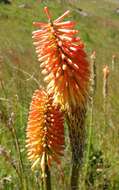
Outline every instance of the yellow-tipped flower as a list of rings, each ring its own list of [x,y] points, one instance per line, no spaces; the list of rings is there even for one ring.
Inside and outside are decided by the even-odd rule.
[[[59,106],[53,103],[53,97],[52,95],[48,95],[44,90],[36,90],[34,94],[33,93],[32,101],[30,106],[30,110],[28,120],[28,125],[26,131],[26,136],[27,140],[26,141],[28,152],[28,156],[29,160],[33,162],[32,168],[33,168],[39,163],[41,167],[42,173],[44,173],[45,162],[46,163],[47,162],[48,167],[53,159],[54,160],[59,164],[60,163],[60,159],[59,157],[63,155],[64,145],[64,135],[63,116]]]
[[[89,81],[90,72],[89,69],[89,64],[86,59],[86,55],[84,51],[84,46],[79,37],[75,35],[79,32],[74,28],[75,24],[73,21],[61,21],[70,13],[67,11],[61,16],[57,20],[52,21],[47,7],[46,6],[45,11],[50,22],[46,23],[36,22],[33,24],[39,28],[39,29],[33,32],[34,45],[36,46],[36,51],[38,55],[38,60],[40,61],[40,65],[43,70],[42,71],[43,74],[47,75],[44,80],[48,83],[48,90],[50,93],[54,92],[54,98],[56,102],[58,102],[66,108],[78,106],[83,107],[83,106],[87,99],[87,92]]]

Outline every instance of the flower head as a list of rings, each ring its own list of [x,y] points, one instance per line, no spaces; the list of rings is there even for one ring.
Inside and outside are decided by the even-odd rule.
[[[48,23],[36,22],[33,24],[40,29],[33,32],[34,45],[36,46],[36,51],[38,55],[38,60],[40,61],[40,65],[43,70],[42,71],[43,74],[47,75],[44,80],[48,83],[47,89],[50,93],[54,92],[54,99],[66,108],[78,106],[82,107],[87,98],[87,92],[89,81],[90,72],[89,68],[89,64],[86,59],[86,55],[84,51],[84,46],[79,37],[75,35],[79,32],[75,28],[74,30],[75,22],[71,21],[63,21],[64,17],[65,17],[70,13],[67,11],[57,19],[52,22],[51,17],[47,7],[45,9],[49,22]]]
[[[43,90],[36,90],[34,94],[33,94],[28,120],[28,125],[26,131],[26,136],[27,140],[26,141],[28,152],[28,157],[33,163],[32,167],[33,169],[36,165],[36,164],[40,162],[42,173],[46,161],[49,166],[51,162],[53,160],[54,160],[58,163],[60,163],[60,161],[59,157],[63,155],[64,145],[64,133],[63,120],[63,116],[59,106],[53,103],[53,96],[48,94]]]
[[[105,65],[103,69],[103,75],[104,79],[107,79],[109,75],[110,71],[108,65]]]
[[[94,50],[91,55],[92,56],[90,56],[92,60],[95,60],[96,58],[96,51]]]

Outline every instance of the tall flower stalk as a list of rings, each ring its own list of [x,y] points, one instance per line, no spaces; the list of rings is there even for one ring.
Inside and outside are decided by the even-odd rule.
[[[26,138],[27,138],[26,142],[26,146],[28,150],[28,157],[29,159],[32,163],[32,168],[33,170],[36,166],[37,167],[41,169],[43,185],[45,190],[51,190],[50,168],[53,159],[59,166],[60,162],[60,158],[59,157],[63,155],[64,145],[64,133],[63,116],[61,111],[59,105],[57,105],[53,102],[53,98],[52,94],[48,94],[43,90],[36,90],[33,96],[30,108],[29,116],[28,121],[28,125],[26,131]]]
[[[43,74],[46,75],[44,79],[47,83],[47,90],[49,94],[53,94],[53,98],[56,103],[60,104],[62,109],[65,113],[66,118],[69,128],[69,135],[71,144],[72,156],[71,186],[71,189],[75,190],[78,189],[78,184],[79,170],[82,162],[85,138],[85,123],[84,125],[85,119],[86,109],[88,98],[88,92],[90,73],[89,62],[87,61],[86,54],[84,51],[84,45],[78,36],[77,38],[78,31],[74,27],[76,23],[72,21],[62,21],[69,13],[69,11],[67,11],[56,20],[52,21],[51,16],[47,7],[44,8],[45,12],[48,18],[48,23],[34,22],[34,26],[38,27],[39,29],[33,32],[33,36],[34,44],[36,47],[36,51],[40,65]]]
[[[96,78],[97,80],[96,71],[96,53],[97,52],[93,51],[90,58],[91,58],[91,74],[90,81],[91,79],[90,92],[90,123],[88,131],[89,132],[88,135],[88,140],[87,151],[87,155],[86,157],[87,161],[86,159],[87,168],[88,170],[88,161],[91,147],[92,143],[93,128],[93,124],[94,120],[93,122],[94,107],[94,98],[96,90],[97,83]]]
[[[104,122],[105,125],[106,126],[107,112],[107,104],[108,90],[109,86],[108,85],[108,80],[110,71],[108,65],[105,65],[103,69],[103,93],[104,107],[104,113],[105,121],[104,119],[105,123]]]
[[[90,57],[91,69],[90,84],[90,120],[88,130],[88,134],[87,145],[86,160],[84,170],[84,187],[86,188],[85,184],[86,178],[88,172],[89,162],[90,153],[91,149],[91,145],[93,144],[92,140],[93,136],[93,128],[94,120],[93,122],[94,110],[94,98],[96,90],[97,83],[96,68],[96,53],[97,52],[93,51]]]

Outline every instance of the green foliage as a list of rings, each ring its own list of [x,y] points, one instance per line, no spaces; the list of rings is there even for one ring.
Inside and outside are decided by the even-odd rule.
[[[39,181],[40,175],[39,171],[34,174],[30,169],[30,164],[27,159],[25,145],[25,131],[27,123],[27,119],[30,100],[34,90],[44,83],[40,71],[39,64],[37,61],[34,48],[32,44],[31,34],[33,30],[32,22],[39,20],[46,20],[43,14],[43,7],[47,5],[51,10],[55,18],[59,16],[64,10],[69,9],[71,10],[71,19],[76,20],[77,26],[80,30],[80,35],[85,43],[87,52],[89,54],[95,49],[97,53],[96,65],[97,67],[97,86],[94,104],[93,143],[90,154],[89,161],[89,168],[85,181],[86,181],[87,189],[106,190],[119,190],[119,163],[118,158],[119,144],[119,140],[118,136],[119,132],[118,126],[119,120],[118,114],[119,110],[119,90],[118,85],[119,75],[118,77],[119,64],[119,16],[115,15],[114,11],[119,4],[118,2],[112,0],[108,1],[101,0],[91,1],[81,0],[73,7],[66,2],[62,4],[58,1],[44,1],[41,3],[32,0],[26,1],[22,0],[14,0],[11,6],[0,3],[0,143],[10,154],[17,166],[19,162],[19,157],[14,144],[14,138],[13,138],[9,128],[14,127],[18,138],[23,165],[23,170],[21,173],[23,184],[17,175],[15,170],[9,162],[5,160],[0,152],[0,189],[9,190],[17,189],[24,190],[27,183],[28,190],[39,189],[39,185],[37,181]],[[107,113],[107,125],[104,127],[103,101],[102,92],[102,68],[104,64],[108,64],[111,70],[111,58],[112,54],[116,54],[117,58],[114,71],[110,71],[108,106]],[[64,181],[65,185],[63,185],[60,172],[57,173],[55,166],[53,166],[53,183],[52,181],[53,190],[64,189],[68,186],[70,162],[70,150],[67,131],[66,133],[66,151],[62,166],[64,170],[65,177]],[[77,7],[89,13],[86,17],[81,16],[76,10]],[[100,172],[96,172],[98,167],[101,168]],[[88,130],[88,118],[87,116],[87,132]],[[82,190],[85,187],[81,187]]]

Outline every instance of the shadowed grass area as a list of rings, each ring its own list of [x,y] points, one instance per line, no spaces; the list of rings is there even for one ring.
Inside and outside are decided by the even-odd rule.
[[[38,170],[35,174],[31,172],[30,165],[26,157],[25,140],[25,131],[27,123],[29,105],[34,90],[44,84],[42,75],[40,73],[40,69],[32,42],[32,32],[34,29],[31,22],[40,20],[47,21],[43,13],[43,7],[47,5],[55,18],[62,14],[67,9],[71,9],[70,19],[77,21],[77,27],[80,31],[79,35],[84,42],[87,53],[90,55],[92,50],[96,50],[97,86],[94,102],[93,143],[91,146],[91,150],[89,160],[89,167],[86,179],[83,179],[83,170],[81,174],[80,185],[80,190],[84,189],[82,181],[86,181],[86,186],[87,190],[93,189],[96,190],[119,190],[119,161],[118,157],[119,147],[119,129],[118,127],[119,119],[118,115],[119,111],[119,90],[118,86],[119,76],[118,72],[119,68],[119,14],[116,14],[115,10],[119,7],[119,2],[111,0],[90,0],[81,0],[77,3],[72,3],[67,1],[63,4],[58,1],[44,1],[41,3],[32,0],[26,1],[13,0],[12,5],[8,5],[0,4],[0,143],[10,154],[17,166],[18,164],[18,156],[15,149],[13,139],[10,131],[10,127],[14,127],[19,141],[24,171],[23,171],[22,176],[28,186],[28,190],[39,189],[38,181],[40,174]],[[0,151],[0,189],[9,190],[18,189],[22,190],[27,188],[20,186],[21,184],[15,171],[9,162],[5,160],[3,155]],[[53,165],[53,172],[52,170],[53,180],[52,185],[54,190],[63,189],[67,189],[69,182],[70,154],[70,150],[68,137],[66,129],[66,148],[64,161],[62,158],[62,166],[64,170],[65,177],[64,180],[65,185],[64,186],[60,176],[62,176]],[[102,94],[103,78],[102,69],[105,64],[108,64],[110,68],[109,87],[109,94],[107,102],[107,108],[106,127],[104,121],[103,98]],[[117,56],[114,69],[112,72],[112,57],[113,53]],[[87,16],[81,16],[78,11],[78,7],[87,13]],[[90,115],[88,112],[87,117],[87,135],[89,125]]]

